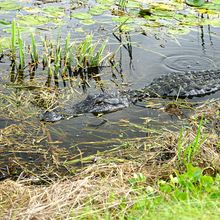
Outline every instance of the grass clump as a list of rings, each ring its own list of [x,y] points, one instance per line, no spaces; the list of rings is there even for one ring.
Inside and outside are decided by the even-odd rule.
[[[63,80],[71,77],[80,75],[83,78],[87,78],[87,75],[89,75],[91,69],[97,69],[93,74],[98,74],[98,68],[102,67],[105,60],[107,60],[110,54],[106,52],[107,40],[102,42],[94,42],[93,35],[89,33],[82,42],[77,43],[71,41],[70,33],[66,36],[65,44],[61,44],[59,36],[55,42],[53,40],[46,37],[40,42],[36,42],[33,32],[30,36],[30,45],[28,45],[28,51],[26,51],[25,42],[21,37],[20,30],[15,20],[13,20],[11,29],[12,29],[10,45],[10,52],[11,70],[14,74],[16,79],[21,78],[20,75],[24,74],[27,66],[30,73],[30,76],[34,76],[37,69],[42,64],[44,70],[47,69],[47,85],[50,85],[51,78],[54,78],[55,85],[57,85],[61,75]],[[26,52],[31,55],[29,59],[25,57]],[[5,54],[1,45],[0,48],[3,54]],[[25,66],[25,60],[27,60],[28,65]],[[42,51],[41,55],[38,51]],[[19,80],[15,80],[16,82]]]

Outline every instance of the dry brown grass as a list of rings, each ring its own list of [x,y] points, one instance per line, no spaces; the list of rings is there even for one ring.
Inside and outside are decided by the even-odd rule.
[[[114,213],[120,212],[120,207],[122,200],[126,202],[125,209],[131,206],[134,202],[135,190],[130,187],[129,180],[136,173],[141,173],[146,176],[147,180],[144,186],[155,184],[158,179],[168,179],[171,174],[175,175],[175,170],[178,169],[180,173],[184,167],[177,158],[177,144],[178,134],[171,134],[165,133],[164,136],[160,136],[151,143],[148,143],[148,150],[134,149],[130,150],[126,149],[111,153],[102,157],[97,164],[93,164],[77,173],[72,177],[57,181],[45,186],[39,186],[29,185],[27,180],[15,182],[10,180],[6,180],[0,183],[0,219],[43,219],[74,219],[81,218],[92,219],[92,216],[100,214],[110,210]],[[204,172],[214,175],[220,171],[220,158],[218,146],[218,139],[216,135],[209,135],[202,144],[193,162],[194,164],[204,168]],[[195,133],[189,130],[184,132],[184,147],[195,138]],[[130,155],[129,159],[122,162],[108,162],[112,158],[117,156],[122,158],[126,158]]]

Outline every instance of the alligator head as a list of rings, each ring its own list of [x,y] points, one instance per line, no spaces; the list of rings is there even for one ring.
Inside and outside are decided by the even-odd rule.
[[[119,92],[111,93],[107,93],[103,92],[105,93],[93,94],[95,95],[89,95],[82,101],[78,103],[67,106],[62,109],[57,109],[53,111],[46,111],[40,115],[40,120],[43,121],[50,122],[54,122],[58,121],[67,117],[76,117],[81,114],[87,113],[91,113],[95,115],[102,114],[104,114],[114,112],[122,109],[128,107],[131,102],[130,100],[130,96],[127,94]]]

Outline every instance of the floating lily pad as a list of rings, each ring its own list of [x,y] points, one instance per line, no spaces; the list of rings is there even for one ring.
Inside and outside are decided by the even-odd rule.
[[[47,17],[48,16],[36,15],[30,14],[28,15],[17,15],[18,20],[17,21],[20,26],[39,26],[44,25],[50,22],[55,23],[53,24],[59,25],[61,22],[61,20],[57,18]]]
[[[181,3],[179,6],[170,4],[163,3],[159,2],[160,3],[154,2],[150,4],[151,7],[158,10],[172,11],[176,11],[178,8],[178,10],[182,9]]]
[[[181,27],[183,28],[179,27],[175,27],[177,28],[169,28],[168,32],[167,33],[171,35],[175,35],[173,36],[178,35],[185,35],[189,34],[190,30],[190,29],[186,27]]]
[[[89,13],[92,15],[100,15],[104,13],[108,8],[107,6],[103,5],[97,5],[95,6],[91,8],[90,7]]]
[[[30,15],[19,15],[17,16],[18,20],[17,19],[18,24],[20,24],[22,26],[34,26],[43,25],[50,22],[52,20],[49,18],[44,16],[36,15],[28,14]]]
[[[220,27],[220,21],[217,17],[216,19],[205,20],[204,23],[204,25],[210,25],[214,27]]]
[[[122,23],[129,23],[133,22],[133,19],[131,17],[127,16],[123,16],[119,17],[114,17],[111,19],[115,22]]]
[[[126,7],[129,8],[140,8],[140,6],[141,6],[139,2],[135,1],[129,1],[126,3]]]
[[[71,15],[71,17],[82,20],[90,20],[92,17],[92,15],[88,13],[78,12],[73,12]]]
[[[34,7],[24,7],[23,10],[29,13],[34,14],[40,13],[42,10],[42,9]]]
[[[18,3],[15,1],[0,1],[0,10],[7,10],[5,11],[12,10],[18,10],[22,8],[22,6]]]
[[[30,27],[26,26],[27,27],[21,26],[19,26],[19,32],[24,32],[25,33],[30,32],[34,32],[35,30],[35,28],[34,27]],[[11,25],[7,28],[6,28],[2,30],[6,33],[10,33],[11,35],[12,32]]]
[[[95,24],[95,21],[91,19],[88,19],[80,21],[80,23],[86,25],[90,25]]]
[[[84,28],[79,27],[81,28],[75,28],[75,32],[81,33],[86,32],[82,29]]]
[[[208,2],[203,5],[203,6],[198,8],[197,10],[205,10],[204,12],[207,14],[220,14],[220,1],[211,1],[213,2]]]
[[[9,49],[11,46],[11,38],[5,37],[4,38],[0,38],[0,52],[1,52],[5,49]]]
[[[186,0],[186,4],[194,7],[199,7],[205,4],[205,0]]]
[[[97,0],[97,3],[104,5],[114,5],[115,4],[115,0]]]
[[[158,9],[154,9],[153,11],[152,9],[152,14],[158,17],[159,18],[173,18],[175,16],[176,12],[174,11],[170,11]]]
[[[50,16],[55,17],[63,17],[65,14],[65,9],[62,7],[60,7],[50,6],[45,8],[44,7],[43,12]]]

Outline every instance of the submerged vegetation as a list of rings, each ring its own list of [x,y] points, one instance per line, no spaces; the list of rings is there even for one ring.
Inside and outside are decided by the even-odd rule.
[[[0,213],[0,219],[113,219],[177,219],[216,219],[220,217],[220,143],[219,139],[220,129],[220,100],[197,101],[191,100],[144,99],[136,112],[123,112],[116,120],[100,115],[91,117],[86,115],[75,121],[70,121],[65,124],[49,124],[38,121],[42,110],[55,108],[69,99],[78,101],[83,94],[79,87],[90,86],[88,79],[92,78],[97,82],[94,89],[109,90],[114,86],[118,89],[130,88],[131,81],[123,79],[126,75],[122,68],[121,55],[121,48],[125,49],[130,60],[129,67],[130,72],[136,69],[132,66],[133,59],[140,59],[132,55],[132,46],[142,49],[130,37],[129,32],[147,35],[149,41],[147,47],[151,44],[151,36],[157,40],[161,38],[167,40],[174,39],[179,46],[178,36],[202,29],[204,25],[208,25],[210,42],[213,47],[211,36],[218,35],[210,30],[210,26],[219,27],[220,1],[184,0],[161,1],[157,0],[131,0],[61,1],[48,0],[34,1],[16,1],[0,0],[0,66],[1,70],[0,83]],[[99,69],[111,66],[111,79],[109,79],[106,72],[101,74]],[[68,79],[72,88],[58,88],[60,79],[64,85]],[[117,44],[110,42],[111,34],[115,37]],[[120,74],[120,79],[116,81],[114,71]],[[146,72],[147,65],[138,61],[143,68]],[[91,138],[87,140],[83,136],[86,132]],[[202,41],[202,49],[206,54],[207,50]],[[140,109],[147,112],[142,117]],[[135,122],[132,115],[138,115]],[[161,58],[166,56],[158,52]],[[136,71],[133,77],[139,77]],[[184,68],[188,68],[184,60]],[[79,77],[80,83],[76,82]],[[65,141],[72,138],[69,142]]]

